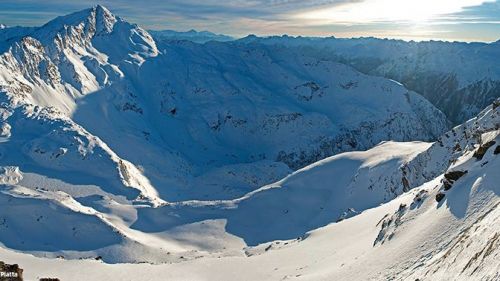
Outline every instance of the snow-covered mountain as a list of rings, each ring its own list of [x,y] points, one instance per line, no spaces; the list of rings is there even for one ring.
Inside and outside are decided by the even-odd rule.
[[[35,112],[42,110],[48,121],[63,119],[80,133],[100,140],[93,142],[97,148],[108,149],[124,161],[129,161],[145,177],[164,200],[171,201],[195,199],[226,199],[238,197],[254,189],[277,180],[294,170],[339,152],[369,148],[381,141],[433,140],[447,128],[445,116],[419,95],[390,80],[364,75],[342,64],[289,53],[216,42],[201,45],[185,41],[157,44],[146,31],[115,16],[102,6],[92,8],[56,19],[39,28],[5,29],[4,53],[0,57],[0,84],[7,97],[5,104],[7,112],[21,112],[14,118],[5,117],[3,122],[13,128],[16,120],[32,116],[22,106],[33,107]],[[57,146],[43,134],[44,155],[57,155],[61,149],[83,154],[75,146],[62,142]],[[56,160],[86,174],[91,172],[77,162],[61,157]],[[39,147],[31,146],[33,151],[25,151],[29,155],[35,155]],[[56,127],[63,132],[57,134],[68,138],[66,129]],[[47,167],[53,167],[54,163],[46,162]],[[20,135],[24,134],[21,128],[16,130]]]
[[[116,16],[101,5],[53,20],[39,28],[8,27],[0,30],[0,254],[1,258],[25,266],[27,277],[56,276],[65,279],[116,279],[165,279],[164,271],[174,279],[234,279],[243,276],[250,280],[301,277],[308,279],[363,279],[397,276],[425,277],[424,269],[403,267],[419,258],[426,268],[444,268],[425,257],[430,252],[440,252],[467,230],[458,226],[470,226],[499,199],[494,187],[497,149],[491,141],[498,141],[499,100],[470,121],[448,132],[446,116],[423,97],[393,80],[364,74],[334,58],[319,58],[316,52],[308,53],[292,48],[242,42],[210,42],[199,44],[188,41],[155,40],[147,31]],[[424,227],[416,222],[431,221],[421,240],[439,234],[438,222],[456,215],[447,237],[419,249],[409,236]],[[457,211],[439,206],[470,193],[469,183],[478,181],[469,200],[480,207]],[[479,276],[490,277],[492,269],[480,260]],[[89,269],[85,276],[76,275],[74,267]],[[382,262],[379,255],[400,256]],[[142,263],[138,264],[104,265],[95,259],[108,263]],[[334,268],[324,262],[310,263],[315,259],[333,262]],[[433,199],[439,193],[444,195],[439,204]],[[488,223],[483,226],[489,236],[492,230]],[[286,264],[278,265],[286,257],[291,258]],[[364,268],[363,260],[373,266]]]
[[[210,280],[232,280],[237,276],[242,280],[297,278],[305,280],[332,279],[367,280],[495,280],[498,276],[498,257],[499,253],[497,228],[499,199],[498,178],[500,144],[500,99],[477,117],[445,134],[446,139],[433,144],[419,143],[384,143],[366,152],[350,152],[338,155],[311,165],[274,184],[264,187],[237,200],[225,201],[195,201],[166,205],[160,208],[139,208],[136,213],[130,213],[130,209],[103,197],[107,207],[95,214],[110,225],[118,225],[123,238],[133,237],[141,242],[121,242],[126,251],[114,257],[110,246],[89,252],[88,248],[119,243],[119,239],[91,221],[72,228],[77,238],[87,226],[102,233],[92,246],[80,243],[77,250],[54,253],[65,257],[56,260],[34,257],[1,248],[2,256],[29,269],[26,276],[56,276],[76,280],[101,279],[106,277],[157,280],[171,279]],[[50,223],[55,215],[62,214],[67,217],[70,213],[63,213],[56,208],[38,209],[42,190],[23,187],[19,184],[3,190],[3,196],[15,196],[5,201],[9,215],[3,221],[4,233],[17,233],[15,221],[37,222],[33,229],[36,234],[39,227]],[[442,173],[407,191],[402,176],[410,178],[421,172],[414,163],[421,163],[420,169],[429,167],[429,163],[438,163],[451,158]],[[138,261],[142,259],[175,261],[175,263],[106,265],[100,262],[64,259],[78,256],[77,252],[91,258],[102,253],[105,260],[128,257]],[[54,198],[52,202],[74,208],[73,217],[91,211],[73,201]],[[144,249],[143,242],[170,248],[167,255]],[[5,170],[3,180],[12,180],[20,177],[21,171],[10,168]],[[133,224],[127,229],[117,217],[119,213],[132,215]],[[332,213],[337,213],[348,207],[336,222],[317,229],[319,221],[333,221]],[[402,194],[389,202],[381,196]],[[23,212],[23,206],[29,202],[32,213]],[[63,239],[57,247],[67,250],[68,246]],[[190,244],[196,245],[196,249],[178,249]],[[399,191],[383,188],[398,185]],[[114,211],[107,214],[99,213],[108,208]],[[42,196],[55,196],[49,191],[45,191]],[[300,235],[308,226],[312,231]],[[20,204],[21,198],[31,201]],[[376,201],[388,203],[377,206]],[[416,168],[404,171],[409,166]],[[463,145],[459,150],[456,143]],[[10,242],[3,236],[2,241]],[[258,246],[244,247],[248,244]]]
[[[231,41],[235,40],[235,38],[225,35],[221,34],[216,34],[212,32],[206,31],[197,31],[193,29],[185,32],[170,30],[149,30],[149,33],[157,40],[164,40],[171,41],[184,40],[191,41],[197,43],[205,43],[211,41],[218,41],[222,42]]]
[[[263,44],[279,48],[284,46],[317,58],[333,60],[347,64],[366,74],[381,76],[401,82],[408,88],[421,94],[438,108],[445,113],[452,122],[457,125],[476,115],[486,106],[500,96],[500,68],[496,62],[500,56],[500,50],[498,42],[488,44],[481,43],[443,42],[438,41],[422,42],[407,42],[400,40],[391,40],[371,38],[341,39],[332,37],[324,38],[292,37],[288,36],[260,38],[255,36],[249,36],[238,41],[244,44],[258,45]]]

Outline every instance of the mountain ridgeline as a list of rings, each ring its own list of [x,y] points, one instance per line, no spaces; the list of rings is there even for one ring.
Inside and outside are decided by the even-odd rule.
[[[183,41],[157,44],[146,30],[115,16],[102,6],[92,8],[56,19],[38,28],[2,29],[4,52],[0,57],[0,88],[5,98],[4,127],[15,127],[14,117],[25,120],[42,113],[48,122],[38,125],[50,127],[55,120],[63,120],[71,129],[56,128],[58,137],[64,137],[69,130],[88,135],[96,149],[108,150],[139,169],[164,200],[213,199],[235,198],[263,185],[276,181],[292,171],[339,152],[367,149],[383,141],[434,140],[448,128],[446,117],[420,95],[391,80],[365,75],[343,64],[292,51],[219,42],[200,44]],[[46,155],[56,155],[62,150],[82,155],[82,149],[62,143],[57,147],[47,143],[44,149],[31,145],[24,151],[29,159],[36,159],[40,150]],[[79,171],[82,166],[66,157],[59,157],[43,164],[49,168],[54,167],[53,161],[64,162],[63,166]],[[34,133],[12,128],[10,138]],[[97,155],[89,148],[85,160]],[[44,143],[48,135],[42,133],[40,142]]]
[[[0,27],[0,244],[0,256],[23,267],[25,277],[35,279],[39,276],[57,276],[65,280],[144,279],[234,280],[235,273],[248,280],[303,278],[307,280],[450,280],[495,280],[498,276],[498,226],[499,210],[498,168],[500,164],[500,100],[498,96],[499,71],[493,59],[498,53],[498,44],[424,42],[420,43],[367,38],[357,39],[270,37],[251,37],[228,41],[210,33],[149,32],[114,15],[101,5],[52,20],[41,27]]]
[[[235,38],[228,36],[220,34],[216,34],[208,31],[202,31],[190,30],[185,32],[181,32],[172,30],[150,30],[149,32],[156,40],[179,41],[185,40],[186,41],[191,41],[197,43],[205,43],[211,41],[217,41],[222,42],[231,41],[235,40]]]
[[[325,38],[292,37],[284,35],[267,37],[248,36],[239,40],[241,44],[265,45],[269,48],[282,49],[292,49],[296,52],[314,57],[320,60],[331,60],[347,64],[366,74],[384,77],[401,82],[406,87],[421,94],[445,114],[453,125],[458,125],[473,117],[500,96],[500,66],[496,63],[500,55],[500,42],[488,43],[472,43],[435,41],[421,42],[368,38],[345,39],[331,37]]]

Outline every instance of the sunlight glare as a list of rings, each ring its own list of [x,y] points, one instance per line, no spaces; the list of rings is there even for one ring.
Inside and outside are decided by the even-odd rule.
[[[387,22],[408,22],[421,23],[435,19],[443,15],[455,13],[462,11],[464,7],[477,6],[487,2],[491,2],[491,0],[367,0],[359,2],[350,3],[319,10],[314,10],[299,14],[298,18],[308,21],[313,24],[330,23],[343,23],[347,24],[360,23]]]

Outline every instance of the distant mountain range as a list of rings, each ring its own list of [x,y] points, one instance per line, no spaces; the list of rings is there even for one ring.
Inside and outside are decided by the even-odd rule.
[[[386,77],[400,82],[408,88],[421,94],[447,115],[454,125],[459,124],[478,114],[482,109],[500,96],[500,67],[496,62],[500,56],[500,48],[498,43],[471,43],[432,41],[428,42],[408,42],[400,40],[392,40],[372,38],[363,38],[347,39],[330,37],[326,38],[317,38],[282,36],[263,37],[249,36],[239,40],[239,43],[257,45],[263,44],[275,48],[288,48],[295,49],[300,53],[320,59],[332,60],[347,64],[366,74]]]
[[[447,115],[450,121],[455,125],[459,124],[473,117],[481,110],[500,96],[500,68],[496,62],[500,55],[499,41],[490,44],[434,41],[426,42],[380,39],[370,37],[349,39],[330,37],[307,37],[279,36],[261,37],[250,35],[236,41],[236,44],[255,45],[266,45],[268,49],[273,48],[278,49],[282,48],[295,49],[297,53],[303,54],[320,59],[326,59],[349,65],[361,72],[370,75],[381,76],[401,82],[406,87],[422,95]],[[231,41],[223,35],[217,35],[207,32],[197,32],[193,30],[185,33],[180,33],[168,31],[151,33],[158,40],[166,39],[173,40],[187,40],[200,43],[204,43],[211,40],[220,41]]]
[[[169,30],[149,30],[149,33],[153,36],[158,39],[167,40],[186,40],[198,43],[205,43],[210,41],[214,41],[225,42],[234,40],[234,38],[226,35],[218,34],[213,33],[208,31],[201,31],[191,30],[184,32]]]

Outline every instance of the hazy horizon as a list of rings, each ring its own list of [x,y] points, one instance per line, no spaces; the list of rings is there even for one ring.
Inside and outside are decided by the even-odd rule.
[[[213,0],[207,1],[194,0],[174,1],[145,0],[138,3],[134,1],[105,0],[99,1],[87,0],[70,3],[60,0],[49,0],[42,3],[31,0],[7,0],[0,3],[0,23],[9,26],[39,26],[58,16],[67,14],[99,4],[107,7],[115,14],[150,30],[162,30],[166,29],[179,31],[196,30],[206,30],[239,38],[251,34],[266,36],[287,34],[293,36],[324,37],[334,36],[340,38],[371,37],[420,41],[431,40],[475,42],[494,42],[500,39],[500,0],[443,0],[439,2],[406,0],[316,0],[305,3],[301,1],[264,0],[250,1],[232,0],[221,3]]]

